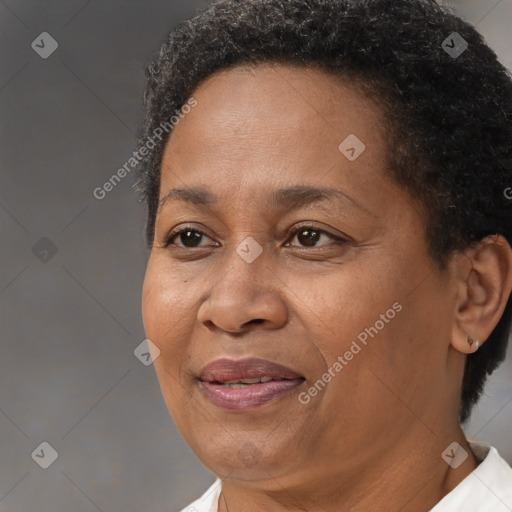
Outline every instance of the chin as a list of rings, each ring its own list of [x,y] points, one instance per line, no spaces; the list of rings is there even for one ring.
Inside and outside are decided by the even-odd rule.
[[[187,441],[203,465],[214,474],[222,478],[255,481],[268,479],[271,475],[275,477],[284,473],[286,469],[283,465],[284,461],[296,460],[295,456],[290,458],[289,442],[278,442],[268,443],[268,432],[262,432],[261,439],[256,439],[253,433],[242,434],[223,431],[223,433],[216,436],[201,436],[201,441],[186,436]]]

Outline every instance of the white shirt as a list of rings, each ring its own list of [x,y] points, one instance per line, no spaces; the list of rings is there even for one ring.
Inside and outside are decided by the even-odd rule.
[[[500,456],[494,447],[476,443],[470,443],[471,448],[480,465],[462,481],[429,512],[512,512],[512,469]],[[180,512],[217,512],[219,498],[221,490],[221,480],[217,479],[201,497]]]

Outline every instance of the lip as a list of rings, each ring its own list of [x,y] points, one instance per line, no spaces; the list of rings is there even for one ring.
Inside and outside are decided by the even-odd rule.
[[[205,366],[198,377],[201,389],[208,400],[214,405],[227,410],[244,412],[258,408],[267,403],[288,394],[301,385],[306,379],[288,367],[266,360],[258,358],[248,358],[237,360],[221,358]],[[257,378],[268,377],[275,379],[267,382],[253,384],[240,388],[232,388],[225,385],[226,382],[243,379]]]

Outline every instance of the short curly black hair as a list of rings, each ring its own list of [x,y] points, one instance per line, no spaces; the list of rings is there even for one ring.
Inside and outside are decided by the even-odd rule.
[[[159,197],[161,159],[170,131],[168,120],[182,108],[201,82],[214,73],[240,65],[256,66],[268,63],[277,63],[321,69],[355,84],[378,100],[383,108],[388,147],[386,168],[389,175],[424,206],[427,237],[430,255],[442,271],[452,251],[465,249],[489,235],[502,234],[510,244],[512,239],[511,218],[512,200],[506,197],[512,183],[512,81],[510,75],[474,27],[459,18],[454,11],[428,0],[219,0],[193,19],[181,23],[166,39],[146,70],[147,84],[144,96],[147,114],[138,142],[139,148],[148,147],[148,139],[155,141],[139,168],[138,190],[148,209],[146,236],[148,248],[152,248]],[[504,314],[486,342],[479,351],[467,357],[461,392],[459,420],[465,422],[482,392],[485,380],[505,357],[512,312],[512,303],[509,297]],[[155,138],[155,132],[167,122],[165,137]]]

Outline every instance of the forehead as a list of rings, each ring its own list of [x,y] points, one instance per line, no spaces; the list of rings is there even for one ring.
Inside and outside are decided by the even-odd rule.
[[[348,188],[365,186],[376,180],[382,181],[386,147],[380,106],[361,92],[355,83],[349,83],[322,70],[280,65],[263,65],[255,67],[241,67],[223,71],[208,78],[192,93],[197,105],[176,125],[166,146],[162,163],[161,196],[171,187],[189,185],[206,184],[213,189],[228,182],[232,192],[243,188],[254,190],[263,182],[274,185],[313,184],[331,186],[341,182]]]

